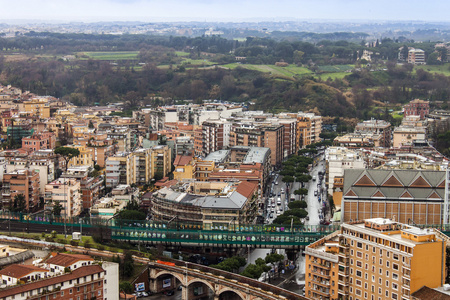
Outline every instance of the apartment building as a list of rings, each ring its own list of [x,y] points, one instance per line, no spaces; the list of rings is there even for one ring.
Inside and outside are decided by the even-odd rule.
[[[120,184],[130,185],[133,183],[132,181],[133,167],[132,169],[133,161],[133,157],[131,153],[119,152],[115,156],[109,157],[106,161],[106,187],[112,188]]]
[[[39,206],[40,184],[40,180],[39,175],[37,171],[33,170],[21,169],[23,170],[16,170],[3,174],[2,189],[2,201],[3,207],[9,207],[10,205],[14,205],[14,200],[15,196],[19,195],[23,195],[25,200],[25,206],[27,211],[32,211]]]
[[[288,114],[291,116],[295,116],[297,119],[297,149],[301,149],[310,144],[318,142],[321,140],[320,135],[322,128],[322,116],[317,116],[313,113],[306,113],[300,112],[297,114]]]
[[[50,117],[50,107],[49,103],[48,98],[34,98],[23,102],[23,107],[25,112],[29,112],[33,115],[38,117],[42,119],[45,119]]]
[[[108,158],[106,162],[106,186],[112,188],[118,185],[126,185],[137,184],[142,185],[148,183],[157,174],[162,177],[166,176],[171,170],[171,149],[166,145],[161,145],[146,149],[138,149],[131,153],[118,153],[114,156]]]
[[[357,124],[355,128],[355,132],[369,132],[375,134],[381,135],[381,139],[380,143],[382,147],[384,147],[389,148],[391,144],[391,125],[390,123],[383,120],[379,120],[371,119],[372,120],[367,120]]]
[[[230,137],[231,123],[223,120],[209,120],[202,123],[202,155],[205,156],[212,152],[224,149],[230,146]]]
[[[47,158],[41,158],[37,156],[33,155],[33,156],[22,157],[18,156],[10,159],[8,164],[4,165],[6,173],[13,172],[17,170],[33,170],[37,172],[39,177],[39,192],[42,197],[45,191],[45,185],[54,180],[55,173],[55,169],[54,160]]]
[[[352,133],[349,133],[342,136],[339,136],[334,139],[333,144],[335,146],[345,147],[350,148],[366,148],[383,147],[384,142],[383,135],[370,132],[356,132]]]
[[[365,163],[363,155],[359,150],[348,149],[344,147],[330,147],[325,150],[326,172],[326,183],[328,187],[328,194],[333,195],[334,189],[335,177],[344,177],[344,170],[349,169],[365,169]],[[340,190],[340,198],[342,198],[342,190]],[[338,204],[335,201],[335,205],[340,206],[340,200]]]
[[[94,163],[92,155],[92,152],[84,146],[80,145],[73,145],[69,147],[71,147],[79,150],[80,154],[77,156],[70,159],[68,163],[68,167],[86,166],[90,167],[94,167]]]
[[[73,271],[59,276],[50,277],[24,284],[13,286],[0,291],[0,298],[7,300],[30,300],[53,299],[57,300],[78,299],[105,299],[104,294],[104,285],[108,284],[105,280],[105,271],[100,265],[91,265],[82,267]],[[108,285],[108,288],[118,290],[112,286]]]
[[[389,219],[381,218],[373,218],[354,222],[342,224],[340,230],[329,235],[322,239],[307,246],[305,251],[306,255],[305,296],[309,299],[366,299],[379,300],[390,299],[403,300],[412,299],[411,294],[425,286],[432,288],[441,287],[445,282],[445,242],[441,236],[445,236],[436,229],[422,229]]]
[[[426,127],[404,126],[399,126],[394,129],[393,134],[393,148],[399,148],[403,146],[411,146],[417,141],[426,141]]]
[[[45,209],[49,210],[53,209],[53,205],[57,202],[62,206],[61,216],[68,217],[72,217],[77,216],[81,213],[82,209],[82,200],[80,190],[80,182],[75,179],[71,178],[62,178],[62,177],[46,185],[45,190],[45,195],[44,199],[45,203]]]
[[[245,125],[241,124],[241,126],[232,129],[230,136],[230,146],[242,146],[263,147],[271,149],[270,155],[272,167],[280,167],[283,157],[283,149],[284,127],[283,125],[260,125],[262,126]]]
[[[429,101],[428,101],[417,99],[411,101],[407,104],[403,106],[405,116],[420,116],[421,121],[422,120],[426,119],[425,118],[429,113]]]
[[[28,137],[26,137],[22,138],[22,148],[30,150],[30,152],[39,150],[44,149],[54,149],[56,144],[56,136],[54,133],[50,132],[41,132],[43,133],[36,134],[36,133]]]
[[[399,221],[405,223],[412,221],[418,224],[442,224],[442,213],[445,195],[445,171],[403,170],[348,169],[344,171],[344,182],[342,212],[342,220],[345,222],[370,218],[394,218]]]
[[[408,52],[408,56],[407,60],[409,64],[413,64],[418,65],[426,64],[425,53],[425,51],[421,49],[410,48]]]

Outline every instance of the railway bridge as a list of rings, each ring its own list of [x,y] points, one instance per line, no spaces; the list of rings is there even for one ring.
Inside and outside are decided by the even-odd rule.
[[[152,292],[159,292],[172,289],[182,286],[182,300],[193,299],[235,300],[250,300],[265,299],[269,300],[292,299],[307,299],[302,296],[284,289],[239,275],[195,264],[174,260],[170,262],[162,261],[148,261],[148,267],[149,287]]]

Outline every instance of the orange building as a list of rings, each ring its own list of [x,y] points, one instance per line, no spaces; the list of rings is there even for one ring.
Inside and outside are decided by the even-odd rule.
[[[36,134],[36,133],[31,136],[22,138],[22,148],[26,149],[30,151],[35,151],[45,149],[54,149],[56,144],[56,135],[52,132],[41,132],[43,133]]]
[[[9,207],[10,205],[14,205],[14,196],[21,194],[24,196],[26,209],[28,211],[32,211],[38,206],[39,202],[40,188],[39,189],[40,183],[39,173],[34,170],[30,171],[31,170],[22,169],[24,170],[17,170],[3,175],[2,197],[3,207]]]
[[[389,219],[374,218],[342,225],[340,230],[306,247],[305,296],[309,299],[372,299],[376,300],[393,299],[412,299],[410,295],[424,286],[435,288],[442,286],[445,282],[445,245],[447,237],[435,229],[422,229]]]

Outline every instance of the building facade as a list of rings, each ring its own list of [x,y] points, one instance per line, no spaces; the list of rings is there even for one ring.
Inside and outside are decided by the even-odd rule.
[[[444,235],[435,229],[422,229],[389,219],[379,218],[373,218],[341,225],[340,230],[306,247],[305,296],[309,299],[371,299],[375,300],[394,299],[412,299],[411,294],[425,286],[432,288],[441,287],[445,282],[445,244]]]

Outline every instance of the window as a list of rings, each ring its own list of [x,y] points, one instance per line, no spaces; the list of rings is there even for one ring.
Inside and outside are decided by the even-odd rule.
[[[394,273],[392,273],[392,277],[394,280],[398,280],[398,274]]]
[[[386,267],[389,268],[390,264],[388,260],[386,263]]]
[[[363,276],[362,275],[361,271],[357,270],[356,272],[356,276],[359,277]]]
[[[399,268],[398,264],[393,264],[392,267],[394,270],[398,270]]]
[[[69,294],[72,294],[73,292],[73,290],[71,288],[69,291]]]
[[[361,249],[362,247],[362,243],[361,242],[357,242],[356,247]]]
[[[392,299],[397,300],[398,298],[397,294],[396,293],[392,293],[391,297],[392,295]]]
[[[390,291],[386,290],[385,295],[388,299],[389,296],[389,292]]]
[[[61,297],[65,296],[64,295],[64,291],[61,291]]]
[[[362,284],[361,280],[355,280],[355,284],[358,286],[361,286]]]

